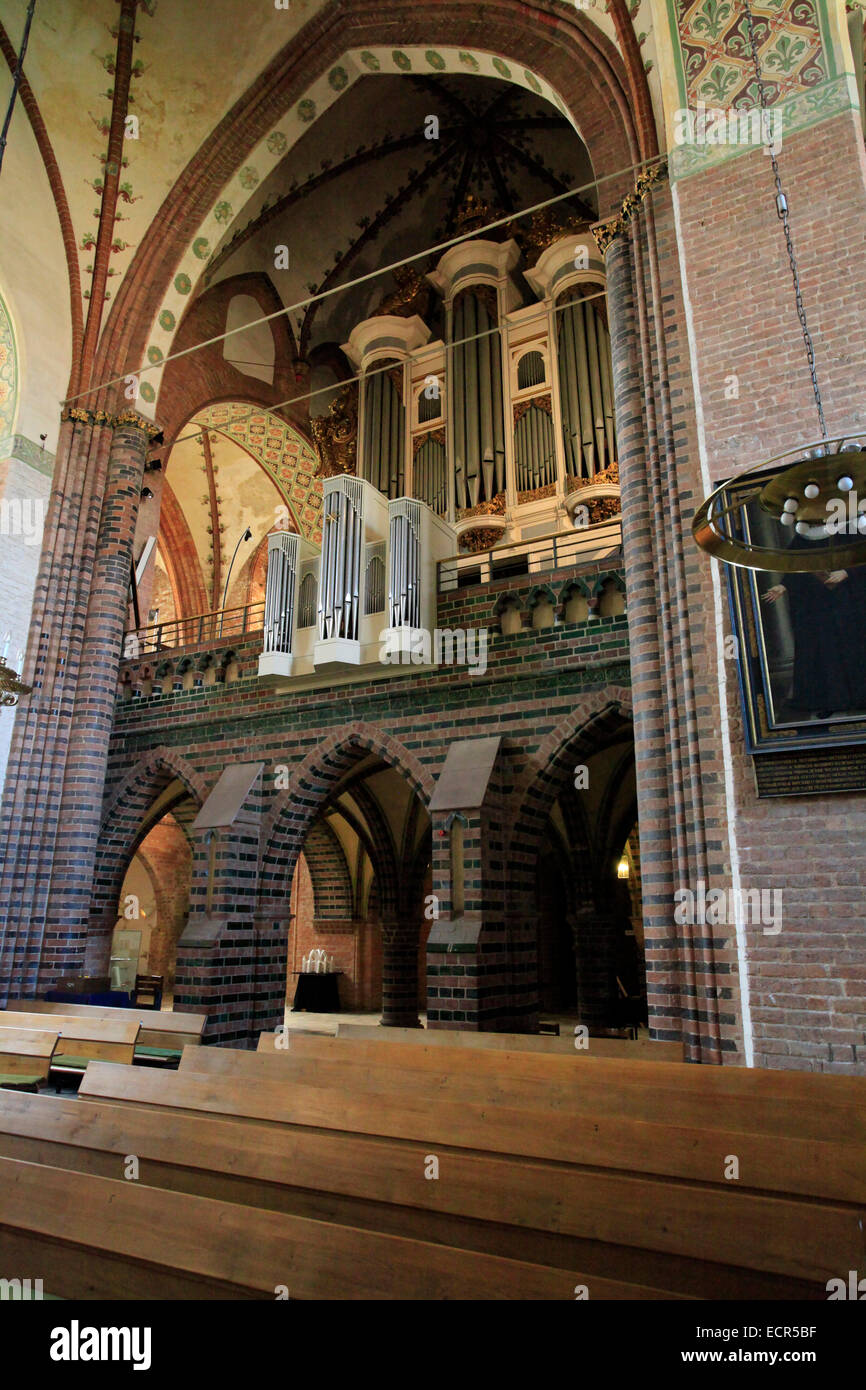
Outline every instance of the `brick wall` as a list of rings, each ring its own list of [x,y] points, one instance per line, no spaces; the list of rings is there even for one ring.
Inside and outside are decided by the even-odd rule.
[[[760,925],[745,924],[755,1064],[799,1069],[862,1071],[866,1065],[866,865],[858,849],[866,829],[866,797],[853,795],[757,799],[744,734],[734,665],[728,662],[724,709],[730,731],[730,813],[742,887],[783,890],[783,926],[778,935],[765,934]],[[775,212],[768,160],[758,149],[677,184],[684,275],[690,299],[695,350],[695,381],[702,409],[706,476],[711,484],[817,434],[817,422],[781,228]],[[858,252],[866,210],[864,149],[855,113],[845,113],[785,138],[782,169],[830,435],[863,427],[862,385],[866,368],[866,266]],[[717,663],[710,561],[703,556],[689,598],[696,668],[711,669]],[[701,736],[717,769],[721,753],[715,705],[701,720]],[[693,463],[683,499],[692,511],[708,487]],[[725,396],[725,382],[735,372],[739,396]],[[725,241],[707,232],[724,218]],[[833,236],[828,243],[827,212],[832,206]],[[731,629],[723,601],[724,631]]]

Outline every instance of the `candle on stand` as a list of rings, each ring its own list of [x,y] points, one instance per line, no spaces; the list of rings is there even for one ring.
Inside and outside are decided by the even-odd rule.
[[[11,639],[11,634],[8,630],[4,635],[2,655],[0,658],[5,664],[7,658],[8,650]]]

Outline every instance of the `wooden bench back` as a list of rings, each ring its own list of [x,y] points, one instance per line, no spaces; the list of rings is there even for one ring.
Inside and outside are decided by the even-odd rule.
[[[432,1100],[422,1094],[404,1096],[256,1080],[206,1076],[191,1073],[153,1074],[144,1069],[91,1063],[83,1079],[78,1098],[219,1115],[248,1122],[299,1125],[508,1154],[714,1182],[721,1180],[728,1155],[737,1154],[742,1185],[768,1191],[815,1191],[814,1183],[832,1181],[817,1138],[802,1138],[795,1106],[780,1121],[775,1117],[745,1132],[741,1124],[727,1125],[714,1113],[697,1121],[675,1120],[661,1110],[653,1121],[619,1113],[609,1102],[607,1113],[520,1109],[449,1100]],[[846,1109],[821,1138],[831,1137],[848,1151],[855,1142],[851,1136],[853,1110]],[[787,1154],[780,1180],[780,1152]]]
[[[426,1181],[426,1145],[269,1125],[252,1125],[177,1112],[155,1114],[147,1108],[9,1094],[0,1097],[0,1156],[82,1170],[113,1178],[122,1177],[130,1151],[138,1156],[140,1183],[457,1245],[469,1239],[489,1251],[545,1263],[555,1239],[559,1262],[597,1271],[598,1241],[621,1248],[621,1264],[634,1280],[706,1297],[779,1297],[781,1290],[764,1282],[768,1274],[826,1282],[839,1262],[852,1258],[859,1233],[857,1208],[812,1201],[788,1201],[746,1193],[728,1183],[698,1186],[489,1154],[439,1149],[440,1181]]]
[[[47,1078],[58,1039],[57,1031],[23,1029],[0,1026],[0,1074],[11,1076],[17,1075]]]
[[[132,1063],[135,1043],[139,1033],[139,1021],[130,1019],[120,1022],[98,1018],[51,1014],[51,1028],[57,1032],[58,1038],[53,1060],[59,1064],[65,1055],[125,1063]],[[45,1016],[8,1010],[0,1012],[0,1026],[26,1030],[45,1031]]]
[[[112,1020],[120,1022],[139,1021],[142,1031],[138,1040],[141,1045],[156,1047],[182,1047],[200,1042],[207,1022],[207,1016],[202,1014],[189,1014],[135,1007],[121,1008],[85,1005],[69,1005],[41,1000],[10,1000],[7,1008],[32,1013]]]
[[[629,1061],[587,1056],[540,1055],[527,1053],[485,1052],[462,1048],[404,1046],[393,1042],[357,1040],[291,1031],[289,1052],[275,1045],[281,1034],[261,1034],[258,1051],[330,1060],[341,1057],[375,1065],[388,1061],[396,1068],[500,1077],[506,1085],[518,1077],[532,1079],[541,1086],[554,1082],[581,1089],[593,1080],[607,1087],[653,1088],[711,1096],[784,1098],[804,1104],[849,1104],[866,1110],[866,1078],[813,1073],[643,1061],[636,1066]]]
[[[0,1157],[0,1277],[13,1276],[22,1269],[38,1268],[47,1288],[63,1298],[274,1298],[277,1288],[288,1288],[290,1297],[302,1299],[544,1299],[573,1300],[578,1274],[569,1269],[555,1268],[268,1211],[179,1192],[159,1191],[144,1185]],[[591,1294],[601,1298],[659,1297],[658,1292],[595,1277]]]
[[[388,1027],[337,1022],[337,1036],[362,1040],[380,1040],[432,1046],[438,1045],[500,1051],[522,1051],[547,1054],[575,1054],[575,1033],[563,1036],[513,1033],[497,1033],[459,1030]],[[683,1045],[680,1041],[633,1040],[589,1037],[580,1055],[678,1062],[684,1061]]]
[[[639,1085],[646,1068],[637,1063],[623,1082],[611,1077],[611,1063],[586,1069],[583,1064],[556,1068],[553,1074],[541,1078],[465,1067],[449,1068],[450,1051],[434,1049],[434,1056],[442,1061],[439,1068],[415,1069],[412,1064],[418,1054],[414,1048],[396,1052],[373,1045],[370,1050],[332,1038],[330,1047],[318,1040],[307,1054],[303,1048],[269,1054],[219,1048],[194,1048],[184,1052],[179,1071],[234,1079],[269,1080],[359,1093],[376,1092],[395,1098],[419,1096],[424,1098],[572,1114],[617,1115],[652,1123],[662,1120],[708,1128],[755,1129],[801,1136],[805,1130],[818,1140],[827,1136],[826,1125],[842,1122],[848,1140],[866,1137],[866,1116],[861,1109],[866,1086],[854,1098],[825,1085],[820,1101],[803,1121],[785,1095],[715,1094],[694,1088],[684,1093],[676,1086],[679,1067],[663,1064],[660,1076],[654,1069],[647,1084]],[[621,1073],[628,1064],[612,1068]]]

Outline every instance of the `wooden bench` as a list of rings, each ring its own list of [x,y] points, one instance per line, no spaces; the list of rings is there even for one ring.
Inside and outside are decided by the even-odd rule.
[[[565,1053],[582,1056],[617,1057],[625,1059],[681,1062],[685,1059],[682,1042],[645,1039],[632,1040],[603,1037],[587,1037],[585,1047],[576,1050],[574,1031],[564,1035],[500,1033],[458,1030],[387,1027],[338,1022],[336,1032],[339,1037],[368,1040],[377,1040],[433,1046],[461,1047],[490,1050],[521,1051],[549,1054]]]
[[[57,1031],[24,1029],[0,1026],[0,1087],[35,1090],[41,1082],[47,1080],[58,1038]]]
[[[50,1030],[56,1033],[57,1040],[51,1063],[51,1072],[83,1073],[89,1061],[96,1059],[121,1063],[132,1063],[140,1025],[134,1018],[121,1022],[77,1015],[50,1014]],[[0,1027],[26,1031],[42,1031],[46,1030],[47,1015],[7,1010],[0,1012]]]
[[[8,1007],[24,1012],[54,1015],[59,1014],[125,1022],[137,1020],[141,1027],[136,1052],[139,1057],[159,1059],[163,1055],[177,1061],[184,1046],[200,1045],[208,1017],[203,1014],[178,1013],[156,1009],[122,1008],[83,1005],[69,1006],[38,1000],[10,1000]]]
[[[651,1121],[667,1118],[673,1123],[761,1129],[803,1137],[828,1138],[827,1125],[844,1125],[849,1142],[866,1135],[866,1078],[665,1063],[633,1063],[613,1059],[480,1051],[348,1040],[297,1032],[292,1035],[291,1048],[263,1054],[282,1060],[292,1057],[328,1063],[345,1061],[391,1078],[390,1087],[400,1087],[400,1076],[413,1077],[407,1088],[432,1089],[438,1094],[470,1097],[532,1108],[534,1095],[543,1096],[549,1109],[570,1112],[587,1109]],[[268,1063],[275,1070],[282,1063]]]
[[[0,1155],[119,1177],[129,1152],[138,1155],[142,1183],[369,1229],[579,1270],[593,1297],[610,1297],[595,1287],[598,1278],[702,1298],[826,1297],[825,1281],[860,1256],[862,1205],[749,1193],[723,1182],[707,1185],[596,1171],[575,1164],[549,1163],[438,1146],[439,1180],[424,1178],[430,1146],[339,1131],[330,1133],[102,1103],[12,1095],[0,1098]],[[773,1179],[784,1192],[785,1146],[777,1149]],[[862,1152],[843,1156],[859,1166],[859,1189],[866,1192],[866,1166]],[[729,1151],[738,1150],[742,1136],[724,1136]]]
[[[14,1278],[35,1267],[54,1295],[75,1299],[209,1299],[274,1298],[279,1288],[298,1299],[549,1299],[572,1300],[580,1272],[434,1244],[242,1205],[14,1159],[0,1158],[0,1278]],[[628,1282],[595,1279],[596,1296],[628,1299],[665,1296]]]
[[[805,1132],[819,1139],[826,1137],[826,1123],[843,1126],[849,1141],[866,1138],[866,1078],[853,1087],[832,1085],[837,1078],[825,1078],[819,1114],[802,1118],[788,1096],[769,1090],[756,1097],[744,1086],[739,1094],[715,1094],[710,1083],[709,1091],[677,1087],[683,1065],[663,1064],[646,1079],[645,1067],[594,1059],[592,1066],[567,1060],[565,1066],[547,1067],[543,1076],[528,1076],[502,1068],[479,1070],[465,1050],[432,1050],[439,1067],[423,1069],[412,1066],[419,1054],[415,1048],[391,1050],[320,1038],[298,1044],[293,1050],[264,1053],[217,1048],[186,1049],[179,1073],[290,1082],[294,1085],[386,1094],[395,1100],[414,1097],[556,1113],[568,1116],[577,1112],[608,1116],[626,1116],[649,1123],[665,1119],[684,1125],[767,1131],[802,1137]]]
[[[786,1113],[775,1106],[765,1120],[755,1111],[748,1116],[748,1130],[739,1122],[727,1123],[703,1104],[696,1116],[683,1107],[675,1119],[667,1111],[670,1093],[663,1094],[655,1112],[646,1109],[641,1119],[629,1113],[641,1089],[630,1086],[619,1110],[613,1093],[597,1106],[595,1094],[569,1111],[546,1108],[540,1100],[534,1109],[468,1102],[462,1099],[432,1100],[421,1091],[406,1096],[281,1082],[181,1073],[151,1074],[141,1069],[91,1063],[78,1094],[83,1099],[149,1106],[161,1111],[188,1110],[256,1123],[299,1125],[395,1138],[448,1146],[708,1182],[722,1181],[728,1154],[738,1155],[741,1186],[762,1190],[778,1190],[773,1172],[782,1139],[792,1162],[785,1176],[788,1191],[861,1201],[866,1195],[858,1177],[848,1155],[862,1147],[863,1117],[855,1106],[831,1106],[820,1122],[814,1104],[811,1129],[824,1131],[817,1137],[802,1138],[798,1125],[798,1106],[789,1103]],[[825,1142],[831,1137],[846,1157],[842,1169]],[[739,1148],[730,1148],[730,1134],[736,1134]]]

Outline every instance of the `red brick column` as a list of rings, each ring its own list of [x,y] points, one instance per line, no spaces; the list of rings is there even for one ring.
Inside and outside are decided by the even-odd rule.
[[[135,526],[148,437],[153,427],[132,411],[113,421],[107,415],[79,413],[62,427],[54,492],[48,517],[24,679],[35,687],[16,720],[0,833],[6,848],[0,876],[0,999],[20,990],[29,993],[49,983],[59,972],[83,967],[108,747],[112,727]],[[103,954],[107,957],[110,937],[106,935]]]
[[[382,1025],[389,1026],[417,1027],[421,1024],[418,1015],[418,930],[414,923],[408,927],[401,923],[384,923],[382,929],[383,949],[382,974]]]

